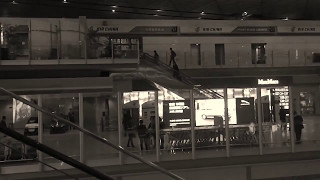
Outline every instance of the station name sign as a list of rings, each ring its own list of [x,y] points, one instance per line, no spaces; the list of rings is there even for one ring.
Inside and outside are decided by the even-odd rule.
[[[89,32],[94,32],[100,34],[112,34],[119,33],[138,34],[177,34],[178,30],[178,27],[176,26],[91,26],[88,28]]]
[[[268,79],[258,79],[258,85],[278,85],[279,84],[279,80],[270,78]]]

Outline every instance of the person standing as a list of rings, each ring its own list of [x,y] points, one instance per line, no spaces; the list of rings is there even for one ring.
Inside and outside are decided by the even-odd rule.
[[[156,50],[154,50],[154,58],[155,62],[158,62],[159,60],[159,56]]]
[[[284,106],[281,106],[279,112],[280,119],[281,123],[281,129],[282,127],[285,131],[287,127],[286,122],[286,113],[284,108],[282,107]]]
[[[176,54],[172,49],[171,47],[170,50],[170,60],[169,65],[170,67],[172,62],[175,63],[175,60]]]
[[[135,147],[133,141],[133,139],[135,135],[133,131],[134,128],[133,127],[132,118],[130,114],[130,111],[126,111],[123,117],[123,121],[122,121],[126,136],[127,134],[128,136],[127,147],[130,147],[131,144],[131,147]]]
[[[143,120],[139,120],[139,126],[137,128],[139,138],[140,142],[140,147],[142,151],[143,149],[143,144],[145,144],[146,151],[147,150],[149,150],[149,136],[147,131],[148,131],[146,127],[147,126],[143,124]]]
[[[301,143],[301,139],[302,129],[304,128],[303,123],[303,119],[301,115],[298,115],[296,111],[294,111],[294,128],[296,136],[296,143],[299,144]]]

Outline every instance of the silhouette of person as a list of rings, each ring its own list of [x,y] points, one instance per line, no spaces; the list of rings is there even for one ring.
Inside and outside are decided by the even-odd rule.
[[[172,49],[171,47],[170,50],[170,59],[169,66],[171,66],[171,63],[174,62],[175,64],[175,60],[176,54]]]
[[[159,60],[159,56],[156,50],[154,50],[154,58],[157,63]]]
[[[299,144],[301,143],[301,139],[302,129],[304,128],[303,123],[303,119],[301,115],[298,115],[296,111],[294,111],[294,128],[296,136],[296,143]]]

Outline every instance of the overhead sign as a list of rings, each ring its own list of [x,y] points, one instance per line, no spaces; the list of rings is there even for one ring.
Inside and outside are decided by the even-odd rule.
[[[258,79],[258,85],[278,85],[279,84],[279,80],[275,79],[270,79],[272,78],[268,79]]]
[[[178,30],[177,26],[91,26],[88,28],[89,32],[94,32],[100,34],[112,34],[119,33],[138,34],[177,34]]]
[[[231,32],[235,33],[273,33],[277,31],[277,27],[275,26],[240,26],[238,27]]]

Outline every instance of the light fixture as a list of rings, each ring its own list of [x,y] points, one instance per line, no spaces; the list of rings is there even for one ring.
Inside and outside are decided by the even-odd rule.
[[[17,4],[19,4],[14,0],[10,3],[16,5]]]
[[[63,0],[64,5],[65,4],[66,4],[70,3],[66,0]]]
[[[155,11],[160,12],[163,10],[159,9]]]
[[[246,11],[242,13],[242,17],[244,17],[248,15],[248,13]]]
[[[202,10],[201,15],[204,15],[206,13],[203,11]]]
[[[115,10],[113,8],[112,12],[115,13]]]
[[[282,19],[285,20],[289,20],[287,16],[286,18]]]
[[[156,14],[152,15],[155,16],[159,16]]]
[[[114,5],[114,6],[111,7],[116,8],[118,7]]]

